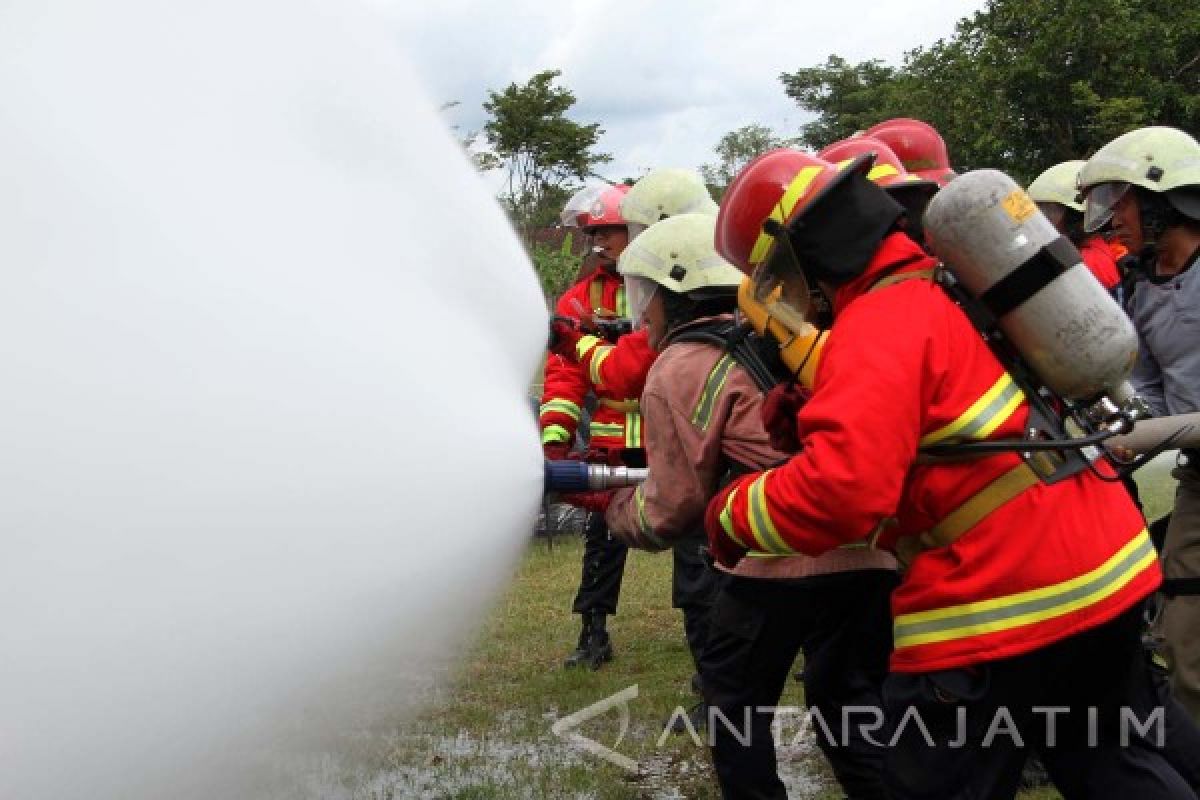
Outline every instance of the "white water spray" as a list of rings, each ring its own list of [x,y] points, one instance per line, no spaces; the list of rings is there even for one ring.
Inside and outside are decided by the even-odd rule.
[[[216,0],[210,2],[8,0],[0,8],[0,527],[0,798],[248,797],[253,765],[285,734],[335,732],[413,702],[502,581],[531,525],[541,480],[537,441],[525,394],[545,332],[544,308],[531,270],[506,222],[414,83],[379,19],[337,0]]]

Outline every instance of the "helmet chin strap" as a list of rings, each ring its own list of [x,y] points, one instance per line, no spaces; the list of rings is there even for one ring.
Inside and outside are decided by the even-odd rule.
[[[1139,268],[1150,281],[1157,283],[1163,282],[1167,278],[1156,275],[1156,267],[1158,259],[1158,240],[1165,229],[1166,214],[1156,196],[1134,187],[1143,242],[1140,250],[1136,253]]]
[[[1138,254],[1139,265],[1148,279],[1155,283],[1165,282],[1175,275],[1157,275],[1157,267],[1160,257],[1160,242],[1166,231],[1186,218],[1175,209],[1163,195],[1139,191],[1137,195],[1138,208],[1143,238],[1143,245]],[[1194,254],[1184,265],[1185,270],[1195,259]]]

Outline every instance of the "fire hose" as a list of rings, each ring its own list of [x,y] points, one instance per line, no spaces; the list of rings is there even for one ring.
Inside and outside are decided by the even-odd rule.
[[[1121,447],[1136,453],[1143,453],[1156,447],[1165,440],[1174,436],[1170,446],[1181,448],[1200,448],[1200,412],[1179,415],[1149,418],[1137,420],[1132,431],[1109,439],[1105,444]]]

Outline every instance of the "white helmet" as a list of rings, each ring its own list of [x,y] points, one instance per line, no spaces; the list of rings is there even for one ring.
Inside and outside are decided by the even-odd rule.
[[[1171,206],[1184,215],[1194,219],[1200,219],[1200,143],[1183,131],[1168,127],[1146,127],[1126,133],[1105,145],[1086,163],[1079,175],[1079,187],[1086,196],[1085,229],[1090,232],[1099,229],[1111,219],[1114,207],[1132,185],[1157,193],[1164,193]]]
[[[1044,171],[1028,186],[1027,193],[1037,203],[1055,203],[1079,212],[1084,212],[1084,204],[1080,196],[1078,182],[1080,171],[1087,162],[1080,159],[1057,164]]]
[[[675,216],[656,222],[627,246],[618,261],[618,271],[624,276],[630,315],[636,324],[640,322],[651,299],[660,286],[676,294],[688,294],[709,289],[726,290],[733,295],[745,277],[743,273],[720,256],[714,248],[716,216],[704,213],[689,213]]]
[[[700,175],[693,170],[677,168],[657,168],[638,180],[621,201],[620,210],[629,230],[630,239],[634,238],[647,228],[662,219],[686,213],[706,213],[716,216],[718,209]]]

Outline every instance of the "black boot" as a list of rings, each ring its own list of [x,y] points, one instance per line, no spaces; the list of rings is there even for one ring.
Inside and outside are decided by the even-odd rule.
[[[588,649],[592,636],[592,627],[591,616],[585,613],[581,615],[582,626],[575,650],[564,660],[564,667],[569,668],[583,666],[588,660]]]
[[[576,648],[567,658],[564,663],[565,668],[587,666],[594,670],[599,669],[602,664],[612,660],[613,652],[610,638],[606,628],[606,619],[603,613],[590,612],[582,615],[582,627]]]
[[[603,613],[592,613],[591,618],[591,628],[587,646],[587,664],[595,671],[603,664],[613,659],[613,650],[610,637],[606,629],[606,619]]]

